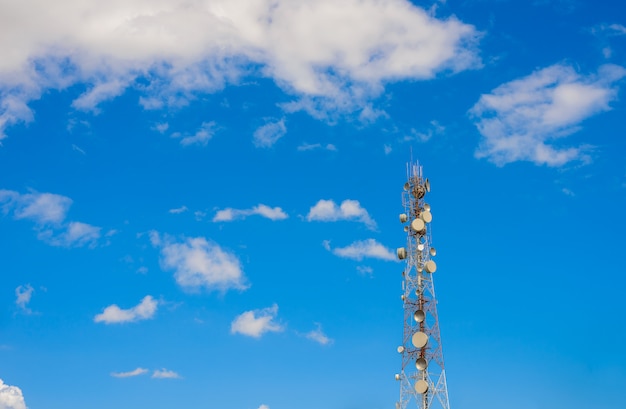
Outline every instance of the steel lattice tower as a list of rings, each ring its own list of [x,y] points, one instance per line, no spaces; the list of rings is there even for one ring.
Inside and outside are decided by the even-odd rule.
[[[407,233],[406,247],[397,248],[397,257],[406,262],[402,276],[404,320],[402,344],[397,348],[402,357],[402,370],[395,378],[400,382],[400,400],[396,404],[396,409],[414,408],[410,401],[415,400],[416,407],[422,409],[449,409],[449,403],[439,327],[433,278],[437,266],[432,258],[437,254],[431,242],[431,226],[432,216],[430,205],[425,202],[425,196],[430,190],[429,180],[423,177],[421,165],[410,162],[407,166],[407,178],[402,195],[404,211],[400,216],[400,221],[405,225],[404,229]]]

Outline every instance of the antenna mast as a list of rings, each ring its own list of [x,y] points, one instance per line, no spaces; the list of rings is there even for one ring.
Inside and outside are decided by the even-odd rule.
[[[400,220],[407,235],[406,247],[397,248],[397,257],[406,262],[402,277],[404,319],[402,344],[396,349],[402,355],[402,371],[394,376],[400,383],[400,400],[396,404],[396,409],[407,409],[413,398],[418,409],[449,409],[449,404],[442,349],[437,312],[433,276],[437,268],[436,263],[432,258],[436,255],[436,250],[431,241],[431,226],[432,216],[430,205],[423,199],[430,190],[430,184],[428,179],[423,178],[421,165],[412,162],[407,165],[407,178],[402,195],[404,213],[400,214]]]

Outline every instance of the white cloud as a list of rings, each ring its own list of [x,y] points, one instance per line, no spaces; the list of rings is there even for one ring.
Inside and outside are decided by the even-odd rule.
[[[23,194],[15,191],[5,190],[0,190],[0,207],[5,215],[12,212],[14,219],[27,219],[36,223],[37,237],[53,246],[80,247],[86,245],[94,247],[101,236],[101,228],[80,222],[65,222],[67,214],[72,203],[71,199],[65,196],[49,193],[34,192]]]
[[[445,130],[444,126],[440,125],[438,121],[432,120],[429,127],[424,131],[419,131],[411,127],[410,134],[405,136],[403,139],[404,142],[418,141],[419,142],[426,142],[430,140],[434,136],[443,134]]]
[[[245,0],[216,0],[209,2],[191,2],[176,0],[105,2],[94,0],[74,0],[58,3],[42,0],[25,0],[3,4],[3,16],[12,23],[0,25],[0,90],[0,136],[6,126],[34,118],[28,102],[40,97],[48,89],[63,89],[75,84],[84,84],[88,90],[73,102],[75,109],[94,110],[102,101],[121,95],[129,85],[141,91],[140,103],[147,108],[184,104],[198,93],[214,92],[251,74],[270,78],[284,90],[295,97],[332,110],[354,110],[367,106],[365,102],[381,93],[386,82],[407,79],[428,79],[443,71],[456,72],[480,65],[475,49],[478,34],[473,26],[464,24],[454,17],[439,19],[406,0],[321,0],[306,3],[296,0],[259,0],[251,3]]]
[[[169,213],[174,214],[179,214],[188,211],[188,209],[185,205],[182,206],[178,208],[171,209],[170,208]]]
[[[131,371],[125,372],[115,372],[111,373],[112,378],[113,377],[122,378],[133,377],[145,374],[149,371],[146,369],[139,367]]]
[[[575,193],[571,190],[567,188],[562,188],[562,190],[561,190],[565,195],[573,197],[575,196]]]
[[[253,141],[254,145],[258,147],[267,148],[272,146],[281,138],[286,134],[287,130],[285,124],[285,119],[283,119],[271,122],[259,127],[253,134]]]
[[[368,239],[361,241],[357,241],[348,246],[341,248],[336,248],[332,249],[333,254],[344,258],[348,258],[360,261],[365,258],[375,258],[390,261],[396,261],[396,257],[392,250],[389,249],[380,243],[373,239]],[[328,250],[330,250],[330,246],[327,241],[324,246]]]
[[[12,208],[15,219],[28,219],[40,224],[56,224],[60,223],[65,219],[72,202],[70,198],[60,195],[49,193],[41,193],[35,192],[23,194],[14,191],[4,190],[0,190],[0,203],[3,203],[3,208],[6,214]]]
[[[610,109],[609,103],[617,97],[617,89],[613,87],[613,83],[626,75],[626,68],[614,65],[602,65],[597,74],[585,76],[579,74],[571,67],[565,65],[557,64],[535,72],[529,76],[506,83],[493,90],[490,94],[483,95],[470,111],[483,138],[476,153],[477,158],[485,158],[500,166],[517,161],[531,161],[538,165],[559,166],[574,160],[588,160],[582,147],[563,147],[561,142],[556,141],[579,130],[582,122],[593,115]]]
[[[151,295],[146,295],[138,305],[129,309],[122,309],[114,304],[105,308],[102,313],[95,316],[94,319],[94,323],[102,322],[106,324],[113,324],[139,321],[149,319],[153,317],[157,310],[158,304],[156,300],[155,301]]]
[[[16,299],[15,304],[24,312],[30,314],[31,310],[27,306],[31,299],[32,295],[34,291],[33,287],[29,284],[25,285],[27,286],[19,285],[15,290]]]
[[[321,200],[312,207],[310,209],[306,217],[308,221],[315,221],[332,222],[342,220],[352,220],[364,223],[369,229],[376,229],[376,224],[365,208],[362,208],[358,200],[348,200],[343,201],[339,206],[332,200]]]
[[[316,329],[313,330],[305,334],[305,337],[318,343],[322,345],[326,345],[330,344],[334,341],[331,339],[325,334],[324,333],[322,329],[321,324],[317,323],[316,324]]]
[[[373,271],[372,267],[366,266],[357,266],[356,268],[359,273],[359,274],[366,275],[370,275],[370,277],[373,273]]]
[[[331,151],[337,151],[336,145],[330,144],[323,145],[319,143],[311,144],[303,143],[297,147],[298,152],[299,151],[308,151],[312,150],[323,149]]]
[[[260,405],[258,409],[270,409],[268,405],[264,404]]]
[[[18,387],[5,384],[1,378],[0,380],[0,409],[27,409],[23,395],[22,390]]]
[[[389,155],[392,151],[392,147],[390,145],[386,144],[384,146],[384,151],[385,155]]]
[[[176,281],[181,287],[192,290],[203,288],[211,290],[215,289],[223,291],[230,289],[236,289],[243,290],[247,288],[246,280],[243,274],[241,263],[236,255],[220,247],[217,243],[211,242],[202,237],[190,238],[184,238],[180,243],[168,236],[163,239],[155,232],[151,232],[150,237],[153,245],[160,247],[161,256],[160,261],[162,268],[166,270],[173,270]]]
[[[168,379],[180,379],[181,377],[179,374],[173,371],[164,368],[160,370],[154,370],[152,375],[151,377],[153,378]]]
[[[209,140],[213,137],[215,133],[216,123],[213,121],[209,122],[203,122],[201,126],[194,135],[183,136],[178,133],[171,135],[176,138],[182,138],[180,142],[181,145],[186,146],[197,144],[196,145],[206,146]]]
[[[260,337],[267,332],[278,332],[283,331],[284,327],[275,321],[278,311],[278,307],[275,303],[273,306],[264,309],[248,311],[243,313],[235,318],[231,325],[231,333],[238,333],[256,338]]]
[[[57,232],[51,229],[43,230],[38,234],[38,238],[45,241],[49,244],[54,246],[73,247],[81,247],[85,245],[93,247],[97,244],[98,240],[101,236],[101,228],[99,227],[80,222],[69,222],[63,231]],[[108,236],[114,235],[113,233]]]
[[[259,215],[274,221],[288,219],[288,215],[279,207],[275,207],[273,208],[263,204],[260,204],[250,209],[238,209],[228,208],[217,211],[213,219],[213,222],[228,222],[230,221],[244,219],[249,216],[254,215]]]

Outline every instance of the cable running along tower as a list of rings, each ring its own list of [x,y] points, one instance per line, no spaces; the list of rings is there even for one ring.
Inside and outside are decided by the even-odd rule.
[[[401,372],[394,377],[400,382],[400,398],[396,405],[396,409],[418,408],[423,409],[449,409],[449,404],[442,349],[437,312],[433,277],[437,267],[433,258],[437,252],[431,241],[431,227],[432,215],[430,205],[425,202],[425,197],[430,191],[430,182],[422,176],[422,167],[417,163],[408,163],[407,168],[407,178],[402,195],[404,213],[400,214],[400,220],[407,235],[406,247],[397,248],[397,255],[400,260],[405,260],[405,267],[403,272],[402,295],[404,314],[403,336],[402,343],[396,350],[402,355]]]

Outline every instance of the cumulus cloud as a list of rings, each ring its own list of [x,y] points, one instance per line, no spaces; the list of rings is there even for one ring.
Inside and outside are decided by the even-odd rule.
[[[256,338],[260,337],[267,332],[279,332],[284,330],[283,326],[275,321],[278,311],[278,307],[275,303],[272,307],[244,312],[241,315],[237,316],[231,324],[231,334],[240,333],[240,334]]]
[[[73,221],[67,222],[66,217],[72,202],[70,198],[57,194],[33,192],[22,194],[16,191],[0,190],[0,207],[5,215],[12,214],[15,219],[26,219],[35,222],[38,233],[38,238],[54,246],[76,247],[87,246],[94,247],[101,236],[101,228],[84,223]]]
[[[323,245],[327,250],[332,251],[332,253],[340,257],[352,259],[360,261],[366,258],[374,258],[389,261],[396,261],[396,257],[392,250],[386,247],[374,239],[368,239],[361,241],[357,241],[345,247],[339,248],[339,247],[332,249],[328,241],[324,241]]]
[[[179,374],[173,371],[164,368],[162,369],[153,371],[152,378],[169,379],[180,379],[181,377]]]
[[[324,333],[322,329],[321,324],[317,323],[316,324],[316,328],[305,334],[305,337],[318,343],[322,345],[326,345],[330,344],[334,341],[331,339],[325,334]]]
[[[226,222],[243,219],[252,215],[259,215],[274,221],[288,219],[288,215],[279,207],[275,207],[273,208],[263,204],[260,204],[250,209],[238,209],[228,208],[217,211],[213,218],[213,222]]]
[[[499,166],[516,161],[531,161],[538,165],[559,166],[575,160],[588,160],[583,147],[567,147],[561,142],[563,138],[579,130],[582,122],[593,115],[610,109],[609,103],[617,97],[617,88],[613,86],[614,82],[626,76],[626,68],[614,65],[605,65],[600,67],[597,74],[584,76],[578,73],[570,66],[558,64],[537,71],[526,77],[503,84],[488,94],[482,95],[479,100],[469,112],[483,138],[476,153],[477,158],[485,158]]]
[[[365,208],[361,207],[360,202],[356,200],[344,200],[339,206],[332,200],[319,200],[314,206],[310,208],[309,212],[305,218],[309,221],[315,221],[332,222],[342,220],[348,220],[357,221],[365,224],[369,229],[376,229],[376,224]]]
[[[146,369],[139,367],[131,371],[125,372],[112,372],[111,375],[113,377],[122,378],[133,377],[145,374],[149,371]]]
[[[22,311],[28,314],[32,312],[27,306],[31,299],[32,295],[34,291],[33,287],[29,284],[24,286],[22,285],[18,286],[15,290],[16,299],[15,303]]]
[[[140,321],[152,318],[157,311],[158,303],[151,295],[146,295],[138,305],[128,309],[122,309],[114,304],[105,308],[102,313],[95,316],[94,319],[94,323],[102,322],[106,324],[115,324]]]
[[[253,137],[253,141],[254,145],[258,147],[267,148],[272,146],[281,138],[285,135],[287,131],[284,118],[280,120],[273,121],[261,126],[254,132]]]
[[[182,287],[191,290],[197,290],[203,288],[210,290],[218,290],[225,291],[231,289],[245,290],[247,286],[240,261],[236,255],[203,237],[184,238],[180,242],[166,235],[162,238],[157,232],[150,232],[150,238],[153,245],[160,248],[160,262],[163,269],[168,270],[173,270],[176,282]]]
[[[317,109],[354,110],[367,106],[366,101],[380,94],[386,82],[407,79],[428,79],[443,71],[456,72],[480,65],[475,46],[478,35],[474,27],[463,23],[454,17],[440,19],[406,0],[321,0],[306,3],[296,0],[259,0],[251,3],[244,0],[214,0],[210,2],[189,2],[181,0],[106,2],[91,0],[57,3],[41,0],[25,0],[3,4],[3,16],[13,23],[0,26],[0,140],[4,135],[4,129],[14,123],[33,119],[33,113],[28,104],[49,89],[63,89],[75,84],[84,84],[87,90],[73,102],[74,109],[95,110],[100,102],[119,96],[130,86],[141,92],[140,103],[148,109],[185,104],[198,93],[215,92],[251,74],[271,79],[298,101]]]
[[[5,384],[1,378],[0,381],[0,409],[27,409],[22,391],[19,387]]]

